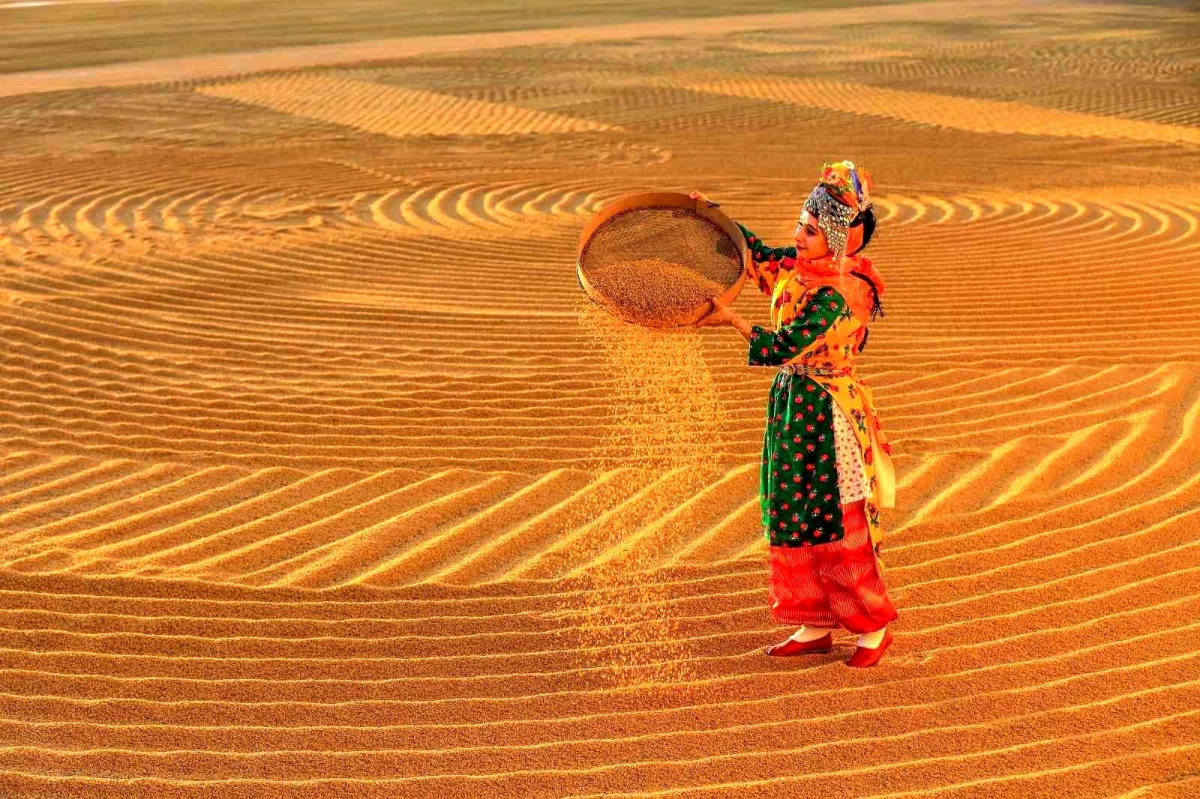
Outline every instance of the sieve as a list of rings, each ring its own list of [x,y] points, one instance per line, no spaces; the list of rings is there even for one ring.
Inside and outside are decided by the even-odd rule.
[[[748,251],[741,230],[712,203],[679,193],[643,193],[621,196],[594,214],[581,233],[576,268],[578,282],[589,299],[624,320],[651,327],[691,326],[712,311],[711,299],[731,304],[741,290]]]

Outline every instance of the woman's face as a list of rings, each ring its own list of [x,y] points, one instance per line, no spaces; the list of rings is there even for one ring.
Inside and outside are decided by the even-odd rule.
[[[812,260],[823,256],[829,253],[828,243],[824,234],[818,227],[815,219],[807,211],[803,211],[794,235],[798,258]]]

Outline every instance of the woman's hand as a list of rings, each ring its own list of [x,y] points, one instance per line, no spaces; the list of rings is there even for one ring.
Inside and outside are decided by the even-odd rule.
[[[714,298],[710,301],[711,311],[694,324],[699,327],[710,326],[717,326],[729,324],[733,324],[738,315],[725,304]]]
[[[733,326],[748,343],[752,336],[751,326],[745,319],[719,300],[714,298],[710,302],[712,309],[708,314],[695,323],[697,327],[728,325]]]
[[[712,310],[697,322],[695,326],[712,326],[729,325],[735,328],[747,342],[750,340],[752,333],[750,324],[738,314],[718,299],[713,298],[710,302]]]
[[[702,193],[694,190],[688,195],[690,199],[706,202],[711,207],[718,207],[719,203],[714,202],[710,200]]]

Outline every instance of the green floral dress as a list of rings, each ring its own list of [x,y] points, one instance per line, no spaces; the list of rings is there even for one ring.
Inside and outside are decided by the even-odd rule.
[[[894,475],[888,446],[868,387],[854,372],[854,356],[866,339],[866,324],[850,309],[845,298],[833,286],[813,280],[806,284],[798,273],[795,247],[769,248],[739,222],[751,254],[746,277],[771,298],[773,330],[754,325],[748,352],[748,365],[782,367],[772,382],[767,408],[760,477],[761,518],[766,537],[772,546],[802,547],[840,541],[844,536],[834,424],[835,404],[851,423],[860,448],[869,493],[864,506],[872,542],[880,542],[879,509],[894,504]]]

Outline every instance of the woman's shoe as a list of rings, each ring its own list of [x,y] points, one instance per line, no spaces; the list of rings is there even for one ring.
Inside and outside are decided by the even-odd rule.
[[[877,648],[869,648],[858,646],[853,654],[847,661],[847,665],[853,667],[872,667],[880,661],[893,640],[893,635],[890,629],[885,632],[884,637]]]
[[[775,656],[788,656],[804,654],[821,654],[830,652],[832,648],[832,634],[827,632],[824,636],[816,639],[801,642],[793,638],[789,638],[782,642],[766,647],[765,654]]]

